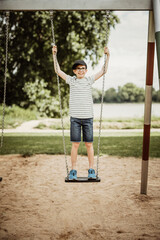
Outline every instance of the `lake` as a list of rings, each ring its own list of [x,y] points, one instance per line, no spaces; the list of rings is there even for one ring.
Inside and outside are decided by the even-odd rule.
[[[114,103],[104,103],[103,108],[103,118],[132,118],[136,117],[140,118],[144,116],[144,103],[118,103],[120,104]],[[153,103],[152,106],[152,116],[155,116],[160,117],[160,103]],[[101,104],[95,104],[93,105],[94,111],[94,118],[99,118],[100,114],[100,110]]]

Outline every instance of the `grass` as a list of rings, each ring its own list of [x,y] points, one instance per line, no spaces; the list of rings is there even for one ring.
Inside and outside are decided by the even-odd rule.
[[[131,119],[103,119],[102,124],[102,129],[142,129],[144,120],[143,118],[133,118]],[[35,128],[40,129],[52,129],[59,130],[62,128],[61,125],[61,119],[53,119],[53,120],[50,124],[46,125],[43,121],[38,124]],[[160,128],[160,118],[158,117],[152,117],[152,128]],[[69,118],[64,118],[64,128],[68,130],[70,129],[70,122]],[[99,127],[99,119],[94,119],[94,129],[98,129]]]
[[[39,118],[39,113],[33,110],[28,109],[24,109],[15,105],[8,107],[6,105],[5,110],[5,128],[8,129],[15,128],[23,123],[23,122],[31,120],[35,120]],[[2,114],[3,110],[2,106],[0,106],[0,129],[2,126]]]
[[[25,133],[12,133],[4,135],[4,144],[2,149],[0,149],[0,154],[20,154],[24,156],[29,156],[35,154],[63,154],[63,144],[62,140],[61,131],[59,133],[39,134],[35,133],[31,134]],[[142,143],[143,141],[142,132],[128,132],[122,133],[116,132],[106,133],[102,131],[101,138],[101,145],[100,154],[105,154],[118,156],[125,157],[131,156],[136,157],[141,157],[142,153]],[[39,115],[36,111],[26,110],[16,106],[6,107],[5,122],[5,128],[14,128],[21,124],[22,122],[31,120],[40,119]],[[133,129],[137,128],[142,129],[143,127],[143,117],[138,119],[103,119],[102,125],[102,129]],[[160,157],[160,134],[157,132],[152,133],[151,130],[150,151],[150,157]],[[37,127],[40,129],[50,128],[51,129],[61,129],[61,119],[53,119],[53,122],[49,125],[44,124],[42,118],[42,122]],[[65,135],[67,154],[70,154],[71,145],[69,137],[69,131]],[[160,119],[157,117],[152,117],[152,128],[160,128]],[[95,156],[97,153],[98,131],[94,135],[94,142]],[[86,155],[86,149],[84,145],[85,144],[81,144],[79,152],[84,155]],[[64,118],[64,123],[65,129],[69,129],[69,118]],[[99,126],[99,120],[95,118],[94,123],[94,129],[97,129]],[[0,107],[0,128],[1,126],[2,107]]]
[[[130,118],[108,119],[104,119],[102,123],[102,128],[105,129],[142,129],[143,127],[144,122],[144,118],[143,117],[141,118]],[[152,116],[151,122],[152,128],[160,128],[160,117]],[[97,121],[98,123],[98,120]]]
[[[4,137],[4,144],[1,150],[0,155],[7,154],[20,154],[24,156],[29,156],[35,154],[64,154],[63,150],[63,146],[62,137],[60,136],[47,135],[35,134],[30,135],[24,134],[17,134],[15,135],[9,135]],[[140,134],[136,136],[115,136],[101,137],[101,146],[100,155],[111,155],[123,157],[130,157],[128,156],[137,157],[142,157],[142,146],[143,138]],[[150,141],[150,157],[160,157],[160,136],[152,135]],[[69,136],[65,136],[67,154],[71,155],[70,154],[71,145],[70,141]],[[85,145],[81,143],[79,150],[79,154],[86,155],[86,150]],[[94,142],[95,156],[97,153],[98,137],[94,137]]]
[[[8,129],[15,128],[23,123],[23,122],[33,120],[39,119],[42,120],[39,124],[37,124],[36,128],[41,129],[53,129],[57,130],[61,129],[61,119],[50,119],[53,121],[51,121],[47,124],[43,122],[44,118],[40,118],[40,116],[38,112],[34,110],[26,109],[21,108],[15,105],[13,105],[13,106],[5,108],[5,128]],[[102,124],[102,129],[142,129],[143,127],[144,118],[118,118],[116,119],[103,119]],[[160,128],[160,118],[152,116],[151,127],[154,128]],[[63,123],[64,121],[64,128],[69,130],[70,126],[70,122],[69,117],[65,117]],[[98,129],[99,125],[99,119],[94,119],[94,129]],[[0,106],[0,127],[1,129],[2,117],[2,106]]]

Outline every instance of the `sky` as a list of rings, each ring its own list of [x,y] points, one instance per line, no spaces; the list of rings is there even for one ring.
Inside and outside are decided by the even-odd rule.
[[[115,29],[111,29],[108,46],[110,51],[110,59],[108,69],[108,73],[106,74],[105,89],[106,90],[112,87],[116,89],[121,86],[129,82],[133,83],[139,87],[145,88],[146,74],[147,47],[148,39],[148,21],[149,13],[144,11],[115,11],[116,15],[120,18],[120,23],[116,25]],[[156,50],[155,52],[154,68],[154,72],[153,87],[157,90],[159,90],[159,83],[158,76],[157,63]],[[88,65],[88,71],[87,75],[93,74],[99,71],[103,67],[104,58],[102,58],[97,66],[93,69],[90,63]],[[94,83],[93,87],[100,89],[102,88],[102,78]]]

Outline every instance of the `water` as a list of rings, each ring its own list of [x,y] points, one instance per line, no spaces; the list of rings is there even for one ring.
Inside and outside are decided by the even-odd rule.
[[[103,106],[103,118],[140,118],[144,116],[144,103],[125,103],[117,104],[112,103],[112,104],[105,103]],[[153,103],[152,106],[152,116],[160,117],[160,103]],[[100,114],[100,109],[101,105],[99,104],[95,104],[93,105],[94,111],[94,118],[99,118]]]

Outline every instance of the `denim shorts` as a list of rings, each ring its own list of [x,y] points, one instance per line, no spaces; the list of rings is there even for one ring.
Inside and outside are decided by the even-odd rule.
[[[81,142],[81,130],[82,128],[83,138],[83,142],[93,142],[93,118],[82,119],[76,118],[71,117],[70,120],[70,138],[71,142]]]

